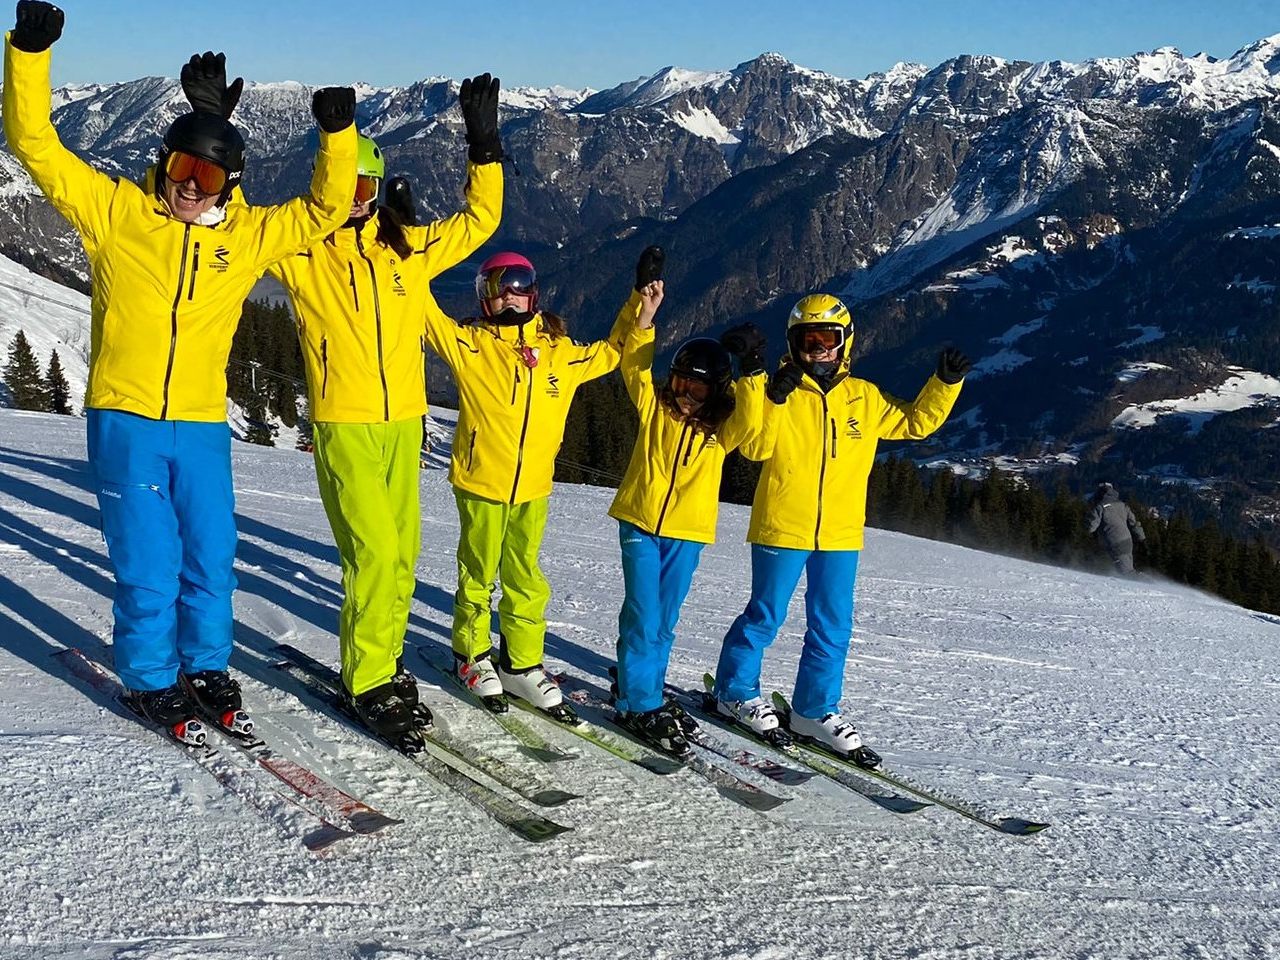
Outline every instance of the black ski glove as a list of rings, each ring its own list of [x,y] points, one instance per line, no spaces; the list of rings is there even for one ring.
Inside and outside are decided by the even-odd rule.
[[[459,102],[466,129],[465,139],[469,146],[468,157],[473,163],[484,164],[500,161],[503,157],[498,124],[498,105],[500,81],[487,72],[474,78],[462,80],[459,96]]]
[[[356,103],[355,92],[352,87],[326,87],[318,90],[313,94],[312,111],[316,121],[321,130],[327,133],[338,133],[354,123]]]
[[[195,54],[181,69],[180,77],[183,91],[194,111],[215,114],[230,119],[240,98],[243,87],[243,78],[237,78],[228,86],[226,79],[225,54],[206,51],[203,55]]]
[[[639,292],[651,282],[662,279],[665,261],[665,252],[660,246],[649,246],[644,249],[637,262],[636,271],[636,280],[634,289]]]
[[[803,372],[799,366],[788,360],[770,377],[765,390],[766,397],[775,404],[783,404],[789,396],[801,383],[803,376]]]
[[[10,41],[15,48],[30,53],[38,53],[47,50],[61,35],[64,23],[64,13],[60,8],[42,0],[18,0],[16,8],[16,24],[10,35]]]
[[[416,212],[410,183],[408,179],[402,176],[396,176],[387,181],[385,189],[385,203],[399,218],[403,225],[412,226],[416,224]]]
[[[943,350],[939,356],[936,374],[939,380],[946,384],[953,385],[961,382],[972,367],[972,361],[962,352],[958,348],[950,347]]]
[[[767,340],[757,326],[749,322],[731,328],[723,333],[719,339],[721,344],[732,355],[738,359],[741,372],[745,377],[765,372],[764,350],[767,344]]]

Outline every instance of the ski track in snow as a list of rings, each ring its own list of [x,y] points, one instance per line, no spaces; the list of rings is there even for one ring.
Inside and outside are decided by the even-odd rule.
[[[555,766],[527,760],[482,716],[474,736],[500,758],[591,796],[548,812],[574,830],[545,845],[526,845],[413,767],[299,699],[300,687],[273,667],[269,647],[284,639],[334,663],[341,575],[306,454],[234,445],[240,531],[235,658],[249,704],[271,744],[405,823],[313,854],[301,847],[301,812],[255,775],[264,796],[278,801],[265,817],[49,658],[65,644],[108,662],[112,585],[86,470],[82,421],[0,411],[0,799],[0,865],[12,891],[0,913],[0,957],[16,960],[231,960],[487,958],[833,960],[864,957],[963,958],[1270,957],[1280,955],[1276,789],[1280,771],[1280,628],[1274,620],[1167,583],[1115,581],[877,531],[867,535],[845,707],[891,765],[955,794],[1053,825],[1030,839],[1001,836],[939,809],[896,817],[819,778],[797,789],[759,782],[794,799],[767,815],[728,804],[692,775],[655,778],[540,723],[550,740],[579,757]],[[620,587],[616,525],[605,517],[612,490],[559,485],[543,554],[552,589],[547,663],[598,682],[612,661]],[[748,595],[747,509],[726,505],[686,606],[669,676],[695,686]],[[448,643],[457,523],[444,470],[423,471],[424,546],[408,644],[443,655]],[[790,694],[803,626],[799,591],[784,630],[765,660],[765,682]],[[442,727],[461,723],[467,709],[417,665]]]

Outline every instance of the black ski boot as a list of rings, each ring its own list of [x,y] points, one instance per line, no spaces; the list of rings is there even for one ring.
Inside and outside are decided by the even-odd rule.
[[[654,710],[640,713],[619,712],[616,719],[619,725],[632,733],[644,742],[677,759],[687,758],[691,753],[691,749],[682,732],[679,722],[663,707]]]
[[[394,741],[415,728],[413,711],[397,693],[393,683],[388,682],[354,697],[344,691],[342,697],[342,706],[378,736]]]
[[[700,728],[696,720],[675,700],[671,698],[666,698],[662,709],[676,721],[682,733],[687,736],[697,733]]]
[[[180,684],[194,703],[196,711],[224,729],[241,736],[250,736],[255,724],[243,709],[240,684],[227,671],[210,670],[184,674],[180,678]]]
[[[143,718],[163,728],[175,739],[182,743],[194,746],[204,745],[207,735],[206,730],[196,717],[193,703],[181,686],[176,684],[166,688],[150,691],[129,691],[125,700],[126,704]]]
[[[433,717],[430,710],[420,702],[416,678],[403,666],[403,657],[397,657],[396,662],[396,670],[390,682],[396,694],[403,701],[413,714],[415,725],[421,729],[432,727]]]

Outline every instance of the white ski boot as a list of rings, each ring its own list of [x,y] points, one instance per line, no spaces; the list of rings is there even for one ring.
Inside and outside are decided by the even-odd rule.
[[[573,710],[566,704],[559,686],[546,672],[541,663],[532,667],[510,672],[499,664],[498,674],[505,692],[562,722],[575,724],[579,721]]]
[[[829,713],[818,719],[806,718],[792,711],[788,717],[788,727],[799,738],[824,748],[863,767],[872,768],[879,765],[880,757],[863,743],[860,735],[852,723],[838,713]]]
[[[760,737],[768,738],[771,732],[779,728],[779,716],[775,708],[762,697],[755,697],[747,700],[733,701],[716,698],[715,707],[719,714],[730,719],[746,728]]]
[[[458,677],[472,693],[486,701],[492,697],[501,697],[504,692],[504,686],[492,661],[487,655],[470,662],[455,654],[455,669]]]

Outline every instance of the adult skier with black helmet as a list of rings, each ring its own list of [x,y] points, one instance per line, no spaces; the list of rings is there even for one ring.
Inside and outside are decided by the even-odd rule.
[[[849,376],[854,326],[843,302],[826,293],[803,297],[791,312],[787,325],[788,355],[768,383],[762,431],[743,446],[744,456],[765,462],[755,493],[747,539],[752,545],[752,589],[748,606],[729,628],[720,653],[714,688],[715,709],[759,735],[785,744],[794,734],[870,767],[880,759],[862,743],[855,726],[840,714],[844,670],[852,632],[855,582],[863,538],[867,483],[879,439],[923,439],[943,424],[952,408],[971,363],[952,347],[941,353],[936,370],[912,403],[891,397],[871,382]],[[763,655],[776,636],[802,573],[806,573],[806,629],[786,732],[773,705],[761,697],[760,678]]]
[[[705,545],[714,541],[724,457],[760,430],[764,399],[764,337],[751,323],[732,328],[719,341],[702,336],[687,340],[677,348],[666,376],[656,385],[652,373],[655,340],[654,317],[664,297],[663,251],[652,246],[644,251],[637,265],[636,288],[642,307],[625,341],[621,365],[625,385],[640,417],[640,426],[628,468],[608,513],[618,520],[625,593],[619,619],[616,707],[619,722],[643,739],[678,758],[690,752],[685,735],[697,726],[675,703],[663,700],[663,685],[680,612]],[[734,384],[733,359],[737,356],[742,376]]]
[[[581,385],[618,367],[622,338],[642,306],[638,292],[629,297],[607,339],[581,345],[569,337],[564,320],[540,307],[537,275],[530,260],[509,250],[487,258],[475,276],[481,316],[459,323],[450,318],[428,297],[426,340],[452,370],[459,392],[459,416],[454,436],[449,477],[459,512],[458,583],[453,612],[452,644],[457,676],[495,712],[506,711],[510,693],[565,723],[577,718],[544,668],[545,612],[551,590],[539,566],[539,553],[547,519],[555,464],[573,397]],[[498,664],[491,658],[491,603],[495,580],[500,581]]]
[[[280,261],[270,269],[291,296],[307,373],[317,481],[342,565],[343,599],[338,631],[345,708],[375,732],[411,752],[425,748],[417,728],[430,722],[430,712],[419,701],[416,681],[402,657],[421,544],[419,477],[424,417],[427,411],[424,316],[432,279],[473,253],[498,227],[503,199],[502,151],[498,125],[499,80],[486,74],[462,81],[459,97],[468,146],[464,208],[457,213],[423,226],[416,225],[411,187],[403,177],[387,182],[384,205],[377,203],[386,173],[386,158],[373,138],[359,135],[356,187],[346,223],[299,255]]]
[[[15,28],[6,36],[3,119],[8,146],[58,211],[68,218],[83,240],[92,275],[92,336],[86,408],[89,462],[95,478],[104,534],[116,579],[113,638],[115,666],[137,710],[186,742],[203,742],[197,711],[231,727],[247,727],[238,684],[226,671],[232,644],[232,568],[236,543],[224,370],[244,300],[265,268],[330,232],[345,218],[355,178],[354,90],[345,87],[320,90],[313,99],[313,112],[322,130],[310,195],[273,207],[251,207],[228,202],[243,169],[244,139],[221,115],[204,110],[178,118],[166,131],[158,160],[141,185],[96,171],[64,147],[51,123],[50,48],[62,33],[64,12],[43,0],[19,0]],[[198,87],[210,80],[205,71],[225,74],[224,61],[211,55],[183,71],[183,84]]]

